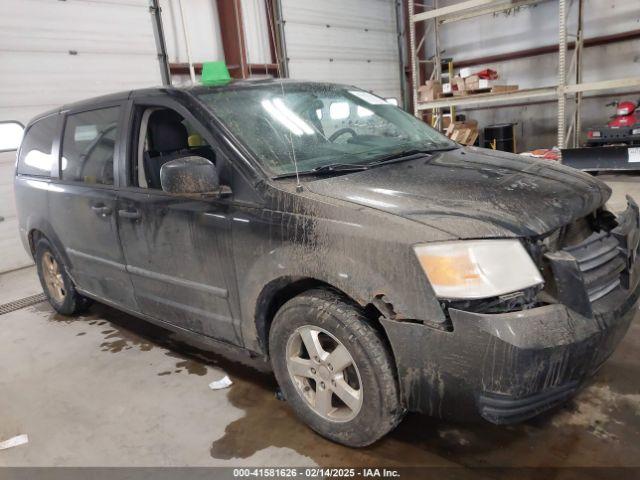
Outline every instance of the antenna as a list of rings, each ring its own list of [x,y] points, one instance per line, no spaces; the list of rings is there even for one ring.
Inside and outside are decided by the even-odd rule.
[[[284,85],[282,74],[282,67],[277,46],[273,17],[273,13],[269,7],[270,1],[265,0],[264,3],[267,14],[268,21],[270,32],[270,39],[274,42],[274,46],[273,50],[275,57],[277,72],[282,93],[283,101],[285,96]],[[300,179],[295,150],[293,143],[291,130],[289,130],[289,137],[291,152],[291,158],[293,162],[296,178],[296,192],[303,192],[303,187],[300,181]],[[264,38],[261,34],[260,39],[262,44]],[[264,45],[261,45],[266,53]]]

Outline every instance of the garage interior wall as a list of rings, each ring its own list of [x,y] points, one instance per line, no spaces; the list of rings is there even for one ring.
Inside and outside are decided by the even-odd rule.
[[[0,6],[0,121],[17,120],[24,124],[36,114],[80,99],[118,91],[160,84],[161,80],[148,0],[1,0]],[[18,239],[12,185],[15,153],[0,153],[0,217],[5,218],[0,223],[0,272],[20,267],[31,263]]]
[[[290,77],[298,79],[330,81],[355,85],[385,97],[401,98],[400,74],[395,0],[281,0],[286,47]]]
[[[147,0],[75,0],[59,1],[37,0],[1,0],[0,5],[0,63],[2,67],[0,78],[0,119],[20,120],[24,123],[37,113],[80,99],[107,93],[157,84],[161,82],[153,31]]]
[[[540,4],[493,15],[487,15],[442,25],[440,31],[442,57],[452,57],[455,62],[558,44],[558,6],[556,1],[548,1]],[[552,102],[496,108],[458,109],[458,113],[462,113],[484,125],[507,122],[518,123],[518,150],[554,146],[557,138],[557,103]],[[636,39],[605,45],[585,48],[583,60],[583,82],[640,76],[640,40]],[[640,28],[640,6],[638,0],[584,0],[584,13],[583,22],[585,39],[632,31]],[[492,68],[499,72],[501,83],[520,85],[520,89],[557,85],[557,53],[553,53],[473,66],[472,69]],[[582,109],[583,141],[587,127],[605,124],[614,109],[605,105],[613,100],[627,98],[637,100],[640,92],[618,95],[613,92],[595,92],[584,97]],[[577,2],[569,2],[568,34],[576,32]],[[439,2],[440,7],[458,2],[452,0]],[[429,42],[428,56],[433,54],[433,42]],[[568,116],[573,111],[568,100]],[[567,65],[574,51],[569,50]]]
[[[281,3],[290,79],[329,81],[356,85],[385,97],[392,97],[400,100],[400,74],[395,6],[394,0],[282,0]],[[214,60],[224,60],[217,7],[214,0],[182,0],[191,47],[192,61],[196,63]],[[243,24],[247,49],[247,61],[251,64],[273,63],[269,45],[270,31],[265,0],[241,0]],[[187,56],[178,0],[161,0],[162,12],[169,58],[171,63],[187,63]],[[190,84],[188,75],[173,75],[173,84]]]

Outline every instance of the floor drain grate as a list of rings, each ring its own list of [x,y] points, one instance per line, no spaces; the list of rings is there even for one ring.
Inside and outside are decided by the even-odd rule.
[[[34,295],[17,300],[1,305],[0,306],[0,315],[2,315],[39,303],[45,301],[46,297],[44,293]]]

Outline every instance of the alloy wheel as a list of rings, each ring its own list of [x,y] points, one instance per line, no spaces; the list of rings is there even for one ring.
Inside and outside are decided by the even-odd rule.
[[[319,327],[307,325],[297,328],[287,341],[286,356],[288,373],[299,394],[303,397],[315,413],[328,420],[336,422],[346,422],[356,417],[362,407],[363,399],[362,384],[358,368],[347,348],[334,335]]]
[[[66,295],[66,291],[62,275],[59,264],[50,252],[48,251],[42,255],[42,269],[43,275],[47,289],[51,297],[58,303],[63,303]]]

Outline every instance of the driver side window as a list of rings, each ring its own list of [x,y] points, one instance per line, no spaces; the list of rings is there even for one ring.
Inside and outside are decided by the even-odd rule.
[[[144,188],[161,190],[160,172],[163,165],[170,161],[191,156],[197,156],[202,157],[216,164],[216,156],[212,147],[205,141],[203,136],[194,125],[174,110],[162,107],[143,107],[139,112],[139,132],[136,159],[133,175],[135,185]]]
[[[121,107],[111,107],[68,115],[66,120],[62,144],[61,171],[61,179],[101,185],[113,185],[114,175],[113,169],[115,148],[118,131],[118,119]]]

